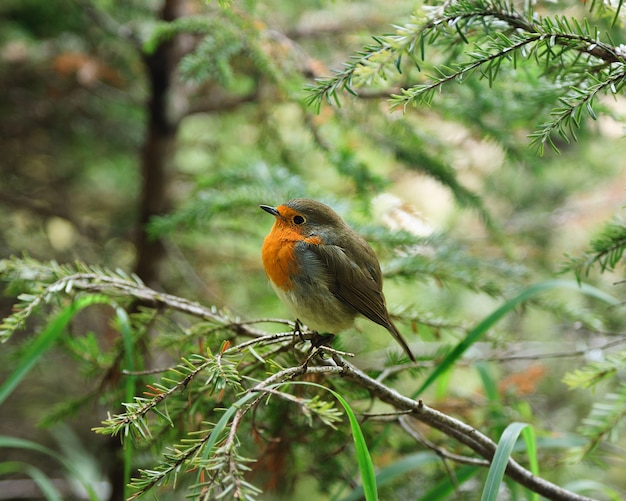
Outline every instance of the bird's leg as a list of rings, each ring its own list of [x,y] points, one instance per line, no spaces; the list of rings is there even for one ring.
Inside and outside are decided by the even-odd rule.
[[[303,325],[299,319],[296,319],[295,321],[293,333],[292,343],[292,347],[294,347],[294,349],[297,342],[296,336],[302,344],[306,341],[303,330]]]
[[[303,369],[306,372],[309,362],[319,353],[319,349],[313,346],[307,351],[305,359],[300,365]]]
[[[327,346],[335,339],[335,334],[321,334],[316,331],[314,331],[310,340],[311,342],[311,347],[307,351],[305,359],[300,365],[302,367],[306,370],[310,361],[318,356],[323,360],[325,359],[325,348],[331,352],[336,352],[331,348]],[[350,353],[345,355],[351,355]],[[344,352],[337,352],[340,353]]]
[[[302,342],[304,342],[304,340],[302,328],[302,324],[300,320],[296,319],[295,321],[293,333],[299,337]]]
[[[336,335],[329,333],[320,333],[316,331],[310,331],[311,336],[310,339],[312,346],[316,348],[320,346],[327,346],[331,344],[334,339]],[[304,336],[303,326],[302,322],[298,319],[296,319],[293,332],[294,336],[298,336],[301,342],[307,341]]]
[[[311,339],[311,343],[314,348],[317,348],[321,346],[330,346],[335,337],[335,335],[331,333],[321,333],[315,332],[313,337]]]
[[[324,359],[324,352],[318,348],[323,347],[329,347],[335,337],[335,335],[331,333],[320,333],[316,331],[310,332],[311,349],[307,353],[306,359],[301,365],[305,367],[309,364],[307,363],[318,354]],[[302,322],[298,319],[296,319],[293,332],[294,338],[294,346],[295,344],[295,338],[297,335],[301,342],[306,341],[304,335]]]

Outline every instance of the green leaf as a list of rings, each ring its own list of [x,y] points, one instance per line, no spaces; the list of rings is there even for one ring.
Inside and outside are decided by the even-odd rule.
[[[357,419],[351,408],[345,399],[335,391],[325,388],[328,391],[341,403],[345,410],[349,420],[357,456],[357,460],[359,467],[364,494],[367,501],[374,501],[378,500],[375,474],[373,465],[370,454],[361,429]]]
[[[474,365],[478,372],[480,377],[483,384],[483,389],[488,400],[493,403],[497,403],[500,402],[500,394],[498,391],[496,382],[489,372],[487,363],[481,362]]]
[[[5,382],[0,387],[0,405],[5,401],[42,356],[49,350],[57,339],[64,334],[67,326],[73,317],[82,309],[93,304],[109,304],[113,301],[106,296],[100,295],[90,295],[79,298],[66,308],[51,322],[41,334],[37,335],[35,339],[25,352],[14,371],[9,376]]]
[[[331,393],[343,406],[350,423],[353,440],[357,457],[357,461],[361,477],[362,486],[366,501],[374,501],[378,500],[376,477],[370,454],[357,418],[346,400],[339,394],[333,390],[317,383],[303,382],[289,382],[287,383],[280,383],[271,387],[276,387],[287,384],[299,384],[316,387],[322,389]]]
[[[437,364],[435,368],[418,389],[411,397],[415,398],[424,392],[432,383],[440,378],[471,346],[482,338],[485,333],[507,314],[519,305],[531,298],[546,291],[557,288],[568,288],[577,290],[589,296],[594,297],[611,305],[617,305],[621,302],[612,296],[594,287],[584,283],[579,284],[575,281],[557,280],[551,280],[530,286],[498,308],[480,322],[475,328],[471,330],[465,338],[454,347],[442,361]]]
[[[529,426],[523,428],[522,433],[526,446],[529,464],[529,469],[535,476],[539,476],[539,465],[537,451],[538,453],[535,432],[533,427]],[[535,492],[530,492],[530,501],[539,501],[539,495]]]
[[[8,461],[6,462],[0,463],[0,475],[5,475],[15,473],[29,476],[37,486],[47,501],[62,501],[63,498],[55,486],[52,480],[43,472],[34,466],[19,462]]]
[[[46,455],[55,460],[60,462],[70,472],[74,478],[78,479],[81,485],[85,490],[89,497],[89,501],[99,501],[99,499],[90,483],[82,475],[79,468],[66,459],[57,452],[44,446],[28,440],[14,437],[0,435],[0,448],[14,448],[38,452]]]
[[[507,426],[502,435],[493,458],[491,464],[482,494],[481,501],[497,501],[499,490],[510,455],[520,434],[524,428],[529,427],[527,423],[514,422]]]

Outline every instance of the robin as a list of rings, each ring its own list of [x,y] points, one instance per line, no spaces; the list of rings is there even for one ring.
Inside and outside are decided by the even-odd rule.
[[[278,296],[298,319],[313,329],[323,333],[335,333],[353,326],[355,317],[359,314],[386,328],[402,347],[411,361],[416,359],[390,318],[382,290],[382,274],[378,260],[371,246],[328,206],[314,200],[299,198],[275,207],[263,205],[259,207],[275,217],[274,225],[264,241],[262,249],[262,259],[267,276]]]

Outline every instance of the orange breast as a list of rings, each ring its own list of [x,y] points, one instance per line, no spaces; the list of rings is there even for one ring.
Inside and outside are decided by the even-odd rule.
[[[262,258],[267,277],[280,289],[287,290],[291,290],[291,276],[297,272],[297,262],[295,258],[294,247],[295,243],[302,239],[299,233],[289,226],[277,220],[269,233],[265,238],[262,249]]]

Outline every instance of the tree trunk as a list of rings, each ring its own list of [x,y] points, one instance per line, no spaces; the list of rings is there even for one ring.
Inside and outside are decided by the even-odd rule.
[[[148,110],[146,139],[141,152],[141,169],[142,177],[141,200],[136,241],[136,257],[135,272],[149,286],[158,287],[160,280],[160,263],[165,252],[161,240],[150,238],[145,227],[152,217],[165,214],[172,208],[169,189],[173,168],[173,161],[176,149],[176,137],[180,120],[185,114],[188,97],[177,77],[176,69],[181,58],[189,49],[185,39],[188,35],[181,34],[163,43],[151,54],[145,54],[144,58],[150,91]],[[172,21],[187,14],[182,0],[166,0],[161,13],[161,20]],[[180,103],[185,108],[180,110]],[[173,104],[179,104],[178,109]]]
[[[159,289],[161,262],[165,252],[162,240],[149,237],[147,226],[152,217],[168,213],[172,205],[169,188],[174,168],[173,162],[176,150],[176,138],[180,121],[187,109],[175,108],[174,103],[187,107],[187,96],[177,77],[177,67],[181,58],[188,49],[184,33],[164,42],[152,53],[143,55],[150,95],[147,105],[147,127],[145,141],[141,150],[140,159],[142,179],[139,210],[135,242],[136,250],[135,273],[150,287]],[[123,448],[117,436],[110,439],[110,453],[113,458],[109,478],[112,486],[111,501],[121,501],[125,500],[126,475],[124,469],[124,457]],[[184,0],[165,0],[160,17],[164,21],[172,21],[185,15]]]

